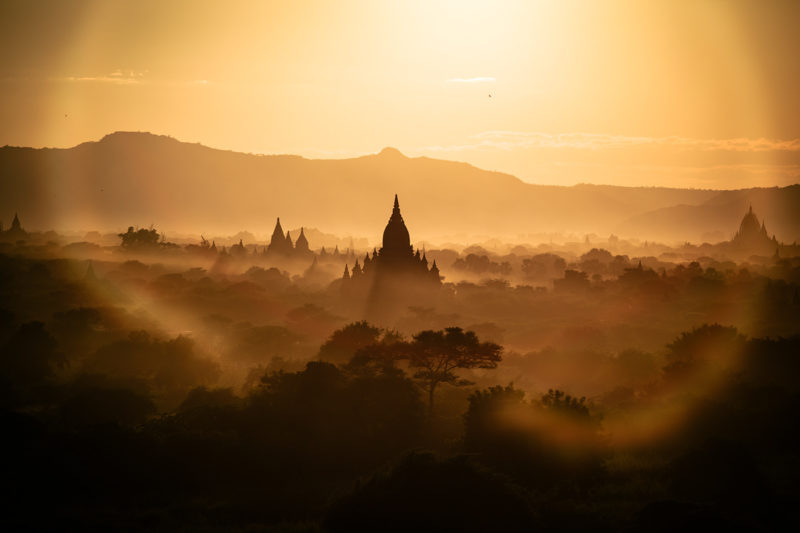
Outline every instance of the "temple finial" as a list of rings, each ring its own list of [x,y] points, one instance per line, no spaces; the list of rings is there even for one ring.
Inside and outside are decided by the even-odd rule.
[[[395,208],[399,208],[399,205],[398,196],[399,195],[395,194],[394,205]]]

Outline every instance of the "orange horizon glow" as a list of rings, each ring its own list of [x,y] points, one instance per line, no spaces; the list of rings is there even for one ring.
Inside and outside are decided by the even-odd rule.
[[[566,2],[238,2],[81,2],[12,3],[1,8],[0,145],[70,147],[115,131],[148,131],[218,148],[257,153],[290,153],[312,158],[343,158],[378,152],[383,146],[395,146],[407,155],[465,161],[482,168],[510,173],[528,182],[566,185],[586,183],[731,189],[741,187],[787,185],[800,182],[800,67],[795,59],[800,6],[796,3]]]

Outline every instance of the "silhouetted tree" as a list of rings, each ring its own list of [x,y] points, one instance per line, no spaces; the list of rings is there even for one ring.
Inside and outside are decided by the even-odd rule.
[[[349,324],[333,333],[325,343],[321,346],[317,357],[322,360],[337,363],[344,363],[351,359],[359,350],[374,344],[378,341],[382,330],[380,328],[370,325],[366,320]]]
[[[158,246],[160,236],[157,230],[153,228],[147,229],[142,228],[135,230],[133,226],[128,228],[127,232],[118,234],[121,240],[121,244],[123,248],[141,248]]]
[[[566,268],[566,261],[560,256],[550,253],[544,253],[535,255],[529,258],[524,259],[522,263],[521,269],[525,276],[529,278],[539,280],[558,277],[562,276]]]
[[[557,485],[567,488],[575,484],[583,486],[593,481],[602,472],[603,448],[598,435],[599,424],[590,414],[584,400],[574,398],[560,391],[551,390],[538,400],[526,402],[523,391],[510,386],[497,386],[474,392],[469,398],[469,407],[464,417],[463,451],[477,454],[479,460],[511,476],[525,485],[544,489]]]
[[[705,324],[689,332],[684,332],[674,341],[668,345],[668,362],[663,371],[667,377],[685,376],[702,368],[706,368],[710,365],[719,366],[727,366],[737,360],[742,354],[746,338],[734,327],[728,327],[717,324]]]
[[[550,389],[547,394],[543,395],[540,401],[543,407],[549,410],[565,415],[573,417],[586,418],[590,417],[589,409],[585,404],[585,397],[577,398],[563,392],[564,391]]]
[[[464,270],[472,272],[476,274],[486,274],[484,273],[507,275],[511,273],[511,265],[507,262],[498,263],[492,261],[485,255],[479,255],[471,253],[464,258],[457,259],[453,264],[453,268],[460,270]]]
[[[426,330],[415,335],[412,342],[406,344],[409,366],[415,370],[413,377],[421,383],[428,396],[429,415],[433,413],[435,391],[439,384],[446,383],[459,386],[472,384],[468,381],[458,378],[455,370],[462,369],[479,368],[490,369],[496,367],[501,358],[502,347],[492,342],[480,342],[473,331],[464,331],[457,326],[438,331]]]
[[[498,423],[497,417],[502,413],[509,413],[521,409],[527,408],[524,398],[525,392],[515,388],[511,384],[507,386],[494,386],[484,390],[477,390],[469,396],[469,407],[464,416],[464,447],[466,451],[475,452],[483,452],[496,447],[499,441],[503,441],[504,446],[508,446],[508,441],[515,437],[503,425]],[[521,446],[527,446],[522,441]]]

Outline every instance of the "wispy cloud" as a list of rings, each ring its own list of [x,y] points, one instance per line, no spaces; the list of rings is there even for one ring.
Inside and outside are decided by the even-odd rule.
[[[140,71],[123,71],[118,69],[110,73],[101,75],[81,76],[68,76],[54,79],[55,81],[76,82],[103,83],[108,83],[122,85],[138,84],[144,82],[146,72]]]
[[[110,73],[98,75],[66,76],[62,77],[50,78],[50,81],[74,83],[98,83],[118,85],[148,85],[171,86],[185,86],[208,85],[213,82],[205,79],[191,80],[172,80],[154,79],[147,76],[148,71],[125,71],[118,69]]]
[[[471,142],[459,145],[425,147],[424,150],[442,152],[456,152],[472,150],[508,150],[533,148],[598,150],[637,147],[665,147],[682,150],[709,151],[758,152],[783,151],[800,151],[800,139],[790,139],[786,140],[758,138],[705,139],[673,136],[667,137],[626,136],[585,133],[568,133],[554,134],[538,132],[498,131],[485,131],[470,137]]]
[[[489,83],[497,81],[494,77],[473,77],[471,78],[453,78],[446,80],[449,83]]]

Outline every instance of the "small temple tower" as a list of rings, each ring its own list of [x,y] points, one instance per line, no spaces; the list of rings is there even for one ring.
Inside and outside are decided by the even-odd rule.
[[[292,252],[293,248],[288,232],[284,235],[280,222],[280,218],[278,217],[267,251],[270,254],[288,255]]]
[[[0,231],[4,240],[9,240],[9,241],[25,239],[27,237],[27,233],[22,227],[17,213],[15,213],[13,220],[8,230],[2,231],[2,226],[0,226]]]
[[[309,244],[304,234],[304,228],[301,227],[300,234],[297,239],[295,243],[295,250],[297,253],[308,254],[310,250],[309,248]]]
[[[9,229],[9,231],[23,232],[24,231],[21,226],[17,213],[15,213],[13,220]]]

